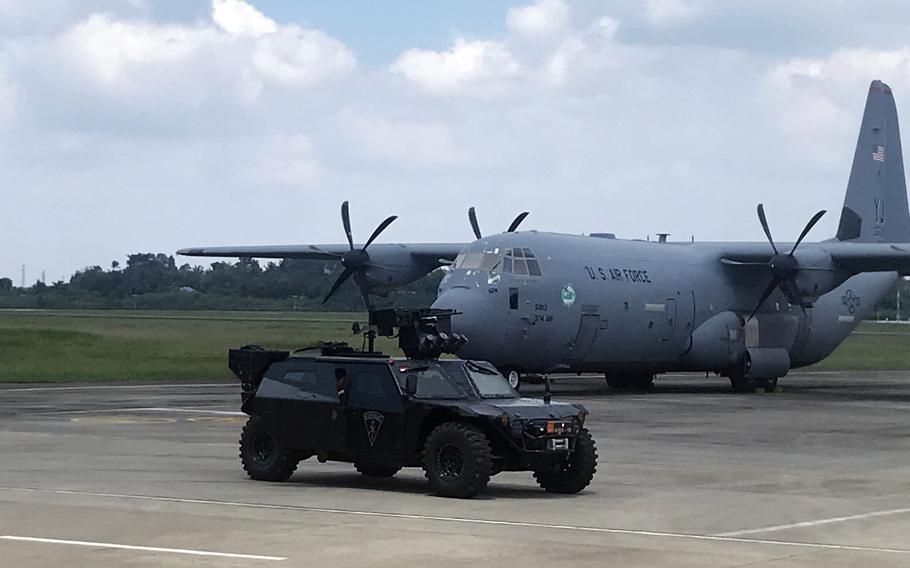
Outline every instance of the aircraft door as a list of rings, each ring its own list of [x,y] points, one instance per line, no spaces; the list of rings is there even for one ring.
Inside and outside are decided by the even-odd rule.
[[[582,360],[586,357],[595,341],[601,323],[598,305],[582,305],[578,330],[570,348],[567,359],[571,361],[578,361]]]
[[[391,371],[387,366],[375,365],[355,365],[350,366],[351,372],[347,390],[344,398],[345,434],[346,447],[354,454],[379,454],[386,455],[402,453],[402,441],[404,437],[404,402],[396,381]]]

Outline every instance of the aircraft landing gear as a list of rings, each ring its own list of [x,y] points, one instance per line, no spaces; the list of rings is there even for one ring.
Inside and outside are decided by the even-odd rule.
[[[744,370],[740,369],[733,372],[729,376],[732,388],[735,393],[752,393],[759,389],[763,389],[766,392],[770,393],[776,391],[778,384],[778,378],[757,378],[751,377]]]
[[[521,385],[522,379],[521,374],[517,370],[511,369],[505,374],[509,384],[514,390],[519,390]]]
[[[612,390],[623,391],[645,391],[650,390],[653,385],[654,378],[654,374],[648,373],[631,375],[606,373],[605,376],[607,384]]]

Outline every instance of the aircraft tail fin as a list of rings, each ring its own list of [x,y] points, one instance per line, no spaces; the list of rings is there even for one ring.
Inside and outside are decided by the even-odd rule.
[[[871,83],[867,99],[836,238],[841,241],[866,242],[910,242],[910,220],[897,113],[892,91],[889,86],[878,80]]]

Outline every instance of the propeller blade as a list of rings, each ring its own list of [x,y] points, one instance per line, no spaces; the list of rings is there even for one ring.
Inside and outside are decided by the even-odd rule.
[[[361,294],[362,300],[366,309],[368,313],[372,313],[372,304],[370,303],[369,296],[363,287],[359,287]]]
[[[732,259],[726,258],[722,258],[720,262],[723,264],[733,266],[741,266],[756,267],[767,268],[769,263],[765,262],[751,262],[739,261]]]
[[[825,214],[827,210],[819,210],[810,220],[805,227],[797,240],[793,246],[789,254],[792,257],[796,249],[805,237],[814,226]]]
[[[480,230],[476,215],[475,209],[473,206],[468,209],[468,217],[474,234],[476,239],[480,240],[482,238],[482,234]]]
[[[393,215],[385,219],[374,231],[364,246],[362,250],[364,250],[392,223],[398,218]]]
[[[529,212],[522,212],[515,218],[507,230],[507,232],[514,232],[523,221],[529,214]]]
[[[770,295],[772,294],[777,287],[780,281],[776,278],[771,280],[769,284],[761,296],[755,308],[749,316],[747,320],[751,320],[761,308]]]
[[[341,212],[344,229],[349,243],[350,249],[354,250],[350,219],[349,212],[349,201],[344,201],[341,207]]]
[[[787,298],[792,302],[795,298],[795,300],[805,312],[805,306],[800,294],[798,287],[794,281],[788,280],[784,280],[779,283]]]
[[[332,252],[326,251],[314,245],[309,245],[308,248],[313,251],[328,256],[334,257],[340,259],[343,257],[343,254],[340,254]]]
[[[342,284],[354,274],[355,270],[346,268],[333,284],[330,290],[324,299],[322,303],[324,304],[335,294]]]
[[[395,268],[390,267],[386,265],[379,264],[368,260],[365,264],[366,267],[393,272],[399,274],[403,274],[402,270]]]
[[[757,211],[760,222],[765,234],[771,245],[774,251],[775,255],[779,254],[779,253],[774,242],[768,225],[763,206],[763,204],[759,204],[757,207]]]

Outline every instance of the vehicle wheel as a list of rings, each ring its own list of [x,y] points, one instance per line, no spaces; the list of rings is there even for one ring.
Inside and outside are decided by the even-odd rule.
[[[625,375],[605,374],[606,380],[609,387],[614,390],[637,391],[647,391],[653,386],[654,374],[632,375]]]
[[[364,464],[355,462],[355,469],[364,476],[375,478],[388,478],[392,477],[400,471],[402,467],[367,464]]]
[[[598,457],[595,443],[588,429],[582,428],[577,437],[575,449],[567,460],[557,463],[552,469],[543,471],[535,471],[534,476],[538,484],[548,492],[568,494],[578,493],[589,485],[596,471]]]
[[[492,470],[492,452],[489,441],[485,434],[475,427],[462,423],[450,422],[439,425],[431,432],[426,441],[423,457],[424,468],[432,491],[438,495],[463,498],[473,497],[484,489],[489,481]]]
[[[763,379],[758,381],[759,388],[763,388],[768,393],[774,392],[777,388],[778,384],[778,378],[773,378],[769,379]]]
[[[261,418],[257,416],[251,416],[243,428],[240,440],[240,456],[244,469],[252,479],[267,481],[283,481],[288,479],[294,472],[302,456],[299,452],[292,450],[276,438],[272,434],[265,426]]]

